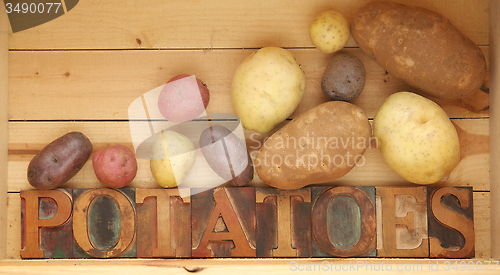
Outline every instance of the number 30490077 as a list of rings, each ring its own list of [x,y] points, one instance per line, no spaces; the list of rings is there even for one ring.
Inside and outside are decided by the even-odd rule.
[[[18,3],[14,5],[11,3],[5,3],[6,11],[8,14],[13,13],[25,13],[23,14],[30,13],[58,13],[60,9],[61,5],[61,3],[37,3],[39,4],[33,3]]]

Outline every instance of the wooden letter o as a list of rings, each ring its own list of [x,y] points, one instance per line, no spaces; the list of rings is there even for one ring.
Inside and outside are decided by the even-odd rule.
[[[345,257],[350,257],[362,255],[365,250],[375,241],[376,231],[376,217],[374,204],[366,194],[358,188],[346,186],[341,186],[328,189],[319,196],[314,203],[312,211],[312,230],[313,236],[318,246],[326,252],[334,256]],[[327,219],[329,203],[333,200],[342,195],[347,195],[352,197],[356,202],[360,211],[361,223],[361,232],[359,240],[351,249],[341,249],[335,246],[332,242],[329,235],[328,228]]]
[[[119,190],[104,188],[98,189],[90,189],[78,196],[74,203],[73,220],[73,236],[77,244],[87,253],[92,257],[103,258],[117,257],[127,249],[134,239],[135,229],[135,211],[131,201],[122,193]],[[117,242],[110,250],[99,250],[92,242],[89,232],[88,215],[89,209],[92,205],[92,201],[99,197],[108,197],[118,206],[120,218],[120,230]]]

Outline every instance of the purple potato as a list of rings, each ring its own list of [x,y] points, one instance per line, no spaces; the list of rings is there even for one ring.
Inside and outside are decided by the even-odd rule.
[[[70,132],[53,141],[41,150],[30,162],[28,166],[27,176],[30,184],[34,187],[40,189],[51,189],[56,188],[71,179],[83,166],[89,158],[92,152],[92,145],[89,139],[83,133],[77,132]]]
[[[354,56],[347,54],[337,54],[332,58],[323,75],[321,82],[321,87],[323,92],[329,100],[352,102],[360,95],[363,90],[365,83],[365,75],[366,75],[364,66],[360,59]]]
[[[203,130],[199,141],[202,152],[209,166],[224,180],[234,186],[244,186],[253,179],[254,173],[253,164],[244,141],[243,141],[228,129],[222,126],[216,125]]]

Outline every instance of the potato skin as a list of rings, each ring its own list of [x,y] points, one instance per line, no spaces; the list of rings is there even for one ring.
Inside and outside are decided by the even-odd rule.
[[[479,47],[452,25],[448,19],[435,12],[422,8],[387,2],[375,1],[365,5],[356,13],[351,25],[351,34],[361,49],[393,76],[403,80],[424,94],[438,98],[447,99],[456,99],[471,94],[480,88],[486,75],[486,64],[484,56]]]
[[[332,58],[325,71],[322,77],[321,84],[322,91],[328,99],[350,102],[354,101],[362,92],[365,84],[366,71],[362,62],[359,58],[348,54],[337,54]]]
[[[279,124],[291,115],[297,107],[302,99],[305,90],[306,82],[306,76],[300,65],[289,51],[285,49],[277,47],[265,47],[256,51],[246,58],[238,67],[234,73],[231,85],[231,94],[233,106],[236,114],[240,117],[243,127],[249,130],[253,130],[260,133],[266,133],[270,132]]]
[[[244,186],[252,180],[254,172],[252,161],[248,152],[245,142],[241,140],[227,128],[219,125],[215,125],[204,130],[200,136],[199,143],[203,154],[210,167],[222,178],[234,186]]]
[[[310,184],[329,182],[344,176],[353,168],[369,146],[371,134],[371,127],[367,117],[362,109],[350,103],[339,101],[330,101],[317,106],[302,114],[276,132],[264,143],[255,159],[254,164],[257,173],[260,179],[271,186],[282,189],[298,189]]]
[[[34,187],[40,189],[51,189],[56,188],[70,179],[82,168],[89,158],[92,152],[92,145],[89,139],[81,132],[70,132],[53,141],[41,150],[30,162],[28,166],[27,175],[29,183]]]
[[[95,153],[92,158],[92,163],[95,175],[100,182],[106,186],[112,188],[122,188],[129,184],[135,177],[137,173],[137,162],[134,154],[131,149],[124,145],[119,144],[109,147],[108,147]]]

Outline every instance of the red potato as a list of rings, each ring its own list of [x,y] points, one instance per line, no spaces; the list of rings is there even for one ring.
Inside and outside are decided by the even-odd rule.
[[[115,145],[99,151],[94,154],[92,159],[94,171],[96,176],[100,182],[108,187],[115,188],[122,188],[129,184],[135,177],[137,173],[137,162],[134,153],[127,147],[123,145]]]
[[[197,118],[204,112],[208,105],[210,97],[207,85],[199,79],[192,76],[183,74],[174,77],[168,81],[161,91],[158,101],[158,107],[161,113],[167,120],[179,123],[189,121]]]

